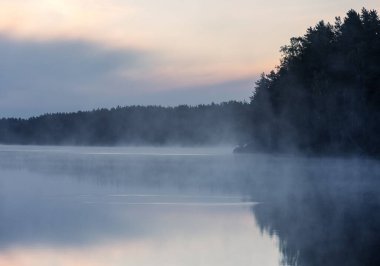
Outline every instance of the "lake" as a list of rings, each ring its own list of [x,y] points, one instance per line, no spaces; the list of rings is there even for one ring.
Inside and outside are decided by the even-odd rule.
[[[380,265],[380,164],[375,160],[359,158],[305,158],[294,156],[255,154],[233,155],[231,147],[198,148],[98,147],[0,146],[0,265],[18,266],[85,265],[181,266],[274,265]]]

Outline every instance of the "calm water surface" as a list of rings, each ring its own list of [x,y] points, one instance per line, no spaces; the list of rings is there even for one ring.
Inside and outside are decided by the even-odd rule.
[[[349,158],[304,158],[287,156],[251,155],[233,155],[230,148],[94,148],[21,146],[0,146],[0,265],[71,265],[107,265],[160,266],[289,265],[380,265],[380,165],[376,160]]]

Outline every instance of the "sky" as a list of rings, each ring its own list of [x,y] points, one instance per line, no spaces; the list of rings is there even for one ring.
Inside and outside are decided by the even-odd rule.
[[[380,11],[380,0],[357,1],[349,0],[290,0],[286,1],[274,0],[119,0],[0,0],[0,117],[29,117],[45,113],[90,110],[95,108],[131,105],[157,105],[170,106],[182,104],[202,104],[232,100],[248,100],[252,93],[255,81],[262,72],[268,72],[279,63],[280,47],[288,43],[291,37],[303,35],[307,28],[322,20],[332,23],[337,15],[343,17],[349,9],[359,10],[363,7]]]

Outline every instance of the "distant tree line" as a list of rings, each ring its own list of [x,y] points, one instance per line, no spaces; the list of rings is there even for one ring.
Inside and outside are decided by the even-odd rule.
[[[246,129],[249,124],[249,103],[231,101],[226,103],[192,106],[183,105],[175,107],[147,106],[138,106],[120,107],[109,109],[100,109],[84,112],[47,114],[27,119],[6,118],[0,119],[0,142],[8,144],[39,144],[62,145],[165,145],[205,145],[229,143],[236,143],[240,140],[247,140],[249,135]]]
[[[375,155],[380,153],[380,21],[376,10],[367,10],[363,8],[361,14],[351,9],[343,20],[337,16],[334,25],[321,21],[314,27],[309,28],[304,36],[292,38],[289,44],[281,48],[282,56],[280,65],[268,74],[263,74],[257,82],[251,101],[252,123],[254,127],[251,144],[248,150],[259,149],[281,151],[296,150],[314,153],[358,153]]]

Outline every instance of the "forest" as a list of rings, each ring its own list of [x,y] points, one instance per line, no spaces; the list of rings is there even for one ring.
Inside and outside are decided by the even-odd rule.
[[[89,145],[205,145],[232,144],[243,140],[247,140],[249,136],[245,129],[250,120],[248,103],[230,101],[225,103],[193,106],[182,105],[175,107],[147,106],[132,106],[107,109],[100,109],[84,112],[47,114],[27,119],[18,119],[14,118],[0,119],[0,142],[10,144]]]
[[[219,104],[192,106],[183,105],[175,107],[147,106],[131,106],[72,113],[47,114],[27,119],[9,118],[0,119],[0,143],[12,144],[125,145],[133,144],[140,145],[164,145],[168,144],[187,145],[241,144],[247,143],[238,150],[244,152],[262,151],[275,152],[300,152],[316,154],[355,154],[376,155],[380,154],[380,21],[376,10],[368,10],[363,8],[360,13],[350,9],[342,20],[338,16],[333,24],[322,21],[309,28],[303,36],[290,38],[290,43],[280,48],[282,54],[279,65],[270,73],[262,74],[256,83],[249,103],[232,101]]]
[[[254,129],[252,133],[252,143],[248,149],[263,149],[273,151],[296,151],[333,154],[351,153],[373,155],[380,154],[380,21],[376,10],[367,10],[363,8],[361,14],[351,9],[344,19],[337,17],[334,24],[319,22],[316,26],[308,28],[304,36],[291,38],[290,44],[281,47],[282,57],[279,66],[268,74],[263,74],[256,84],[254,93],[251,98],[252,124]]]

